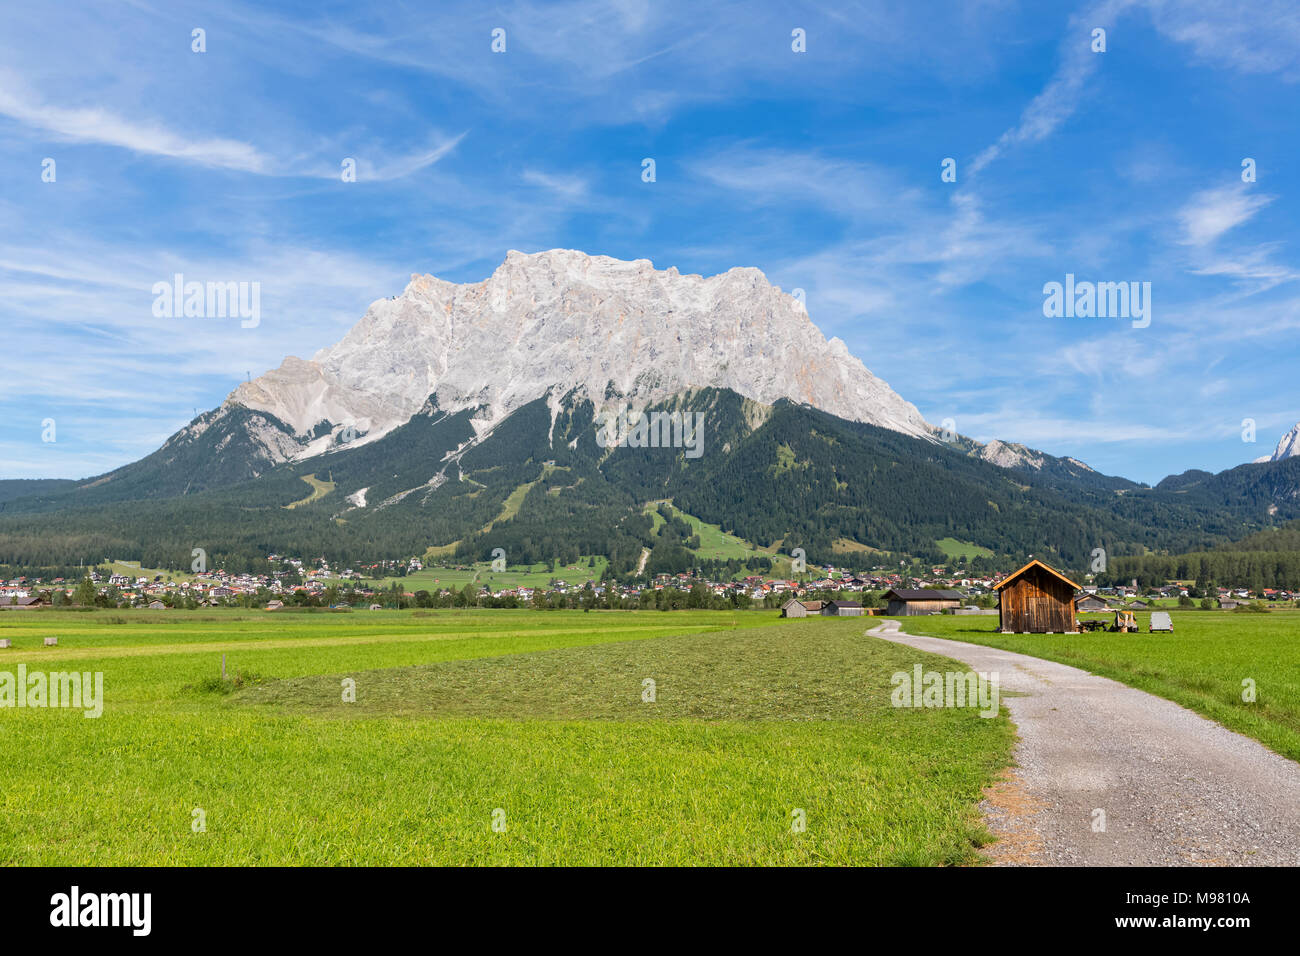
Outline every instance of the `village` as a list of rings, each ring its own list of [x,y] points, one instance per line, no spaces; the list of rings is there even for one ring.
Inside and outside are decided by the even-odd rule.
[[[263,573],[229,573],[218,568],[175,578],[166,572],[149,575],[91,567],[83,580],[22,576],[0,581],[0,611],[69,605],[165,610],[223,606],[277,610],[289,607],[380,610],[413,607],[502,607],[648,609],[723,607],[780,610],[783,616],[944,613],[961,614],[996,613],[998,587],[1008,575],[1002,572],[976,578],[940,565],[904,572],[808,566],[808,572],[789,579],[752,575],[726,581],[711,580],[698,573],[661,574],[636,584],[597,579],[571,583],[557,574],[542,585],[496,586],[475,580],[462,586],[429,587],[416,579],[390,578],[394,569],[411,576],[426,569],[419,558],[337,569],[321,558],[310,568],[301,560],[272,554],[266,560],[274,568]],[[1127,586],[1100,587],[1082,583],[1075,597],[1077,611],[1143,610],[1173,604],[1183,608],[1232,610],[1254,603],[1300,603],[1300,592],[1271,588],[1217,587],[1202,595],[1193,584],[1174,582],[1142,590],[1135,581]],[[472,566],[452,565],[446,571],[471,572]],[[386,588],[374,582],[385,577],[393,581]]]

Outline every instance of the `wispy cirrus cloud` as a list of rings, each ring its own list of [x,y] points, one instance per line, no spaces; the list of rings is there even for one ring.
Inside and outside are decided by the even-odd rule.
[[[151,120],[126,117],[102,107],[61,107],[42,102],[10,72],[0,76],[0,114],[63,141],[119,147],[137,154],[160,157],[205,166],[268,176],[338,179],[340,175],[339,160],[331,158],[329,165],[272,157],[249,142],[219,137],[190,136]],[[429,148],[403,154],[388,154],[372,149],[370,154],[356,157],[358,181],[392,181],[434,165],[455,150],[468,133],[441,139]]]
[[[1217,0],[1149,0],[1148,7],[1153,23],[1161,33],[1191,49],[1199,62],[1215,66],[1223,66],[1248,74],[1273,74],[1290,83],[1300,82],[1300,8],[1290,0],[1259,0],[1247,8]]]
[[[148,120],[131,118],[99,106],[65,107],[46,103],[9,70],[0,75],[0,114],[67,142],[102,144],[127,149],[137,153],[170,158],[207,166],[264,174],[275,164],[252,144],[238,140],[218,137],[185,135]]]
[[[1228,231],[1252,218],[1257,212],[1271,203],[1276,197],[1253,191],[1245,184],[1233,184],[1201,191],[1194,195],[1178,213],[1178,218],[1183,230],[1182,243],[1195,246],[1204,246],[1216,240]]]
[[[1181,231],[1180,243],[1191,248],[1190,273],[1201,276],[1220,276],[1238,281],[1250,295],[1300,278],[1300,271],[1275,259],[1285,248],[1281,242],[1258,243],[1238,249],[1224,250],[1224,236],[1251,220],[1278,197],[1259,192],[1254,184],[1236,183],[1199,191],[1178,211],[1177,217]]]
[[[1025,107],[1017,123],[977,155],[967,168],[970,175],[976,175],[1005,152],[1015,146],[1040,142],[1052,134],[1076,112],[1084,96],[1089,81],[1097,70],[1099,54],[1092,50],[1092,29],[1110,29],[1119,17],[1137,4],[1138,0],[1107,0],[1070,17],[1060,44],[1057,68],[1048,83]]]
[[[591,183],[579,176],[548,173],[537,169],[526,169],[522,175],[523,182],[543,188],[567,200],[574,201],[586,198]]]

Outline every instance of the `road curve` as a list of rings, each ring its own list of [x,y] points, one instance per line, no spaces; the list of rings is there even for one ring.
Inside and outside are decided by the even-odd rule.
[[[1003,700],[1019,730],[1015,769],[1005,783],[994,788],[982,806],[990,829],[1000,837],[987,853],[993,863],[1011,865],[1300,865],[1300,765],[1172,702],[1066,665],[982,645],[906,634],[894,620],[867,631],[869,635],[961,661],[977,672],[998,673]],[[1104,831],[1097,830],[1098,810],[1104,812]]]

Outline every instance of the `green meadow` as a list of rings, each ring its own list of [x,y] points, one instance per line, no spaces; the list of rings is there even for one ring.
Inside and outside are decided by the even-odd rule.
[[[710,560],[724,560],[733,559],[748,561],[756,557],[774,557],[771,552],[753,547],[748,543],[732,534],[723,531],[718,525],[709,523],[677,508],[668,501],[654,501],[646,505],[645,512],[651,516],[655,532],[665,523],[662,515],[657,510],[661,504],[667,504],[674,516],[685,521],[699,539],[701,545],[692,552],[699,557]]]
[[[391,577],[365,582],[384,590],[397,582],[410,594],[419,590],[462,589],[467,584],[489,587],[494,590],[523,587],[547,587],[552,580],[558,579],[579,587],[590,581],[599,581],[608,562],[604,556],[583,556],[577,563],[556,565],[541,563],[529,566],[508,566],[504,571],[493,571],[491,562],[476,562],[455,567],[430,566],[403,577]]]
[[[99,671],[104,677],[104,715],[89,720],[76,710],[0,708],[0,865],[485,864],[973,864],[988,836],[976,807],[981,794],[1009,762],[1014,730],[1005,716],[981,719],[975,709],[898,709],[889,705],[890,675],[918,663],[941,670],[963,670],[951,661],[866,637],[862,620],[783,621],[772,612],[545,612],[470,609],[339,613],[46,611],[0,613],[1,671]]]
[[[978,557],[992,557],[994,552],[989,549],[951,537],[945,537],[936,542],[939,549],[950,559],[965,557],[969,560]]]
[[[1214,611],[1172,611],[1173,633],[1149,633],[1150,613],[1136,613],[1141,634],[1087,632],[1076,635],[1003,635],[998,633],[996,616],[934,616],[898,618],[908,633],[940,637],[999,647],[1068,664],[1127,684],[1174,701],[1233,730],[1255,738],[1279,754],[1300,761],[1300,610],[1253,613]],[[1082,618],[1110,620],[1114,615],[1090,614]],[[1255,700],[1245,701],[1242,694],[1253,688]]]

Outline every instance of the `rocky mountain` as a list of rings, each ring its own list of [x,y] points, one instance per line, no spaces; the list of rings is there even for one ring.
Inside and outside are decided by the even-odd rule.
[[[1135,487],[1134,483],[1099,475],[1085,464],[997,440],[986,445],[938,430],[851,354],[839,338],[825,339],[797,299],[772,286],[758,269],[739,268],[708,278],[564,249],[531,254],[512,251],[487,280],[459,285],[427,275],[414,275],[402,294],[375,302],[343,339],[306,360],[290,356],[279,367],[237,387],[220,407],[195,418],[146,459],[78,484],[84,500],[122,500],[194,493],[258,477],[285,462],[309,462],[325,455],[378,442],[430,407],[445,415],[467,414],[468,434],[448,459],[457,459],[521,408],[545,396],[551,411],[550,432],[565,400],[587,400],[598,418],[619,409],[641,409],[703,388],[725,389],[765,408],[783,399],[930,442],[941,441],[999,467],[1114,487]],[[444,480],[445,463],[439,463],[423,481]]]
[[[1275,462],[1300,455],[1300,423],[1297,423],[1282,437],[1271,456],[1265,456],[1255,459],[1255,463],[1266,462]]]
[[[755,561],[796,545],[823,562],[866,554],[943,560],[942,541],[954,539],[1012,557],[1034,553],[1070,567],[1099,546],[1114,554],[1211,547],[1300,516],[1300,457],[1169,479],[1154,489],[1009,441],[983,443],[934,427],[834,339],[826,340],[799,304],[751,268],[707,278],[563,249],[529,255],[515,252],[484,282],[460,285],[416,275],[400,295],[376,302],[340,342],[306,360],[295,358],[235,390],[221,407],[198,416],[150,456],[112,472],[79,482],[0,482],[0,565],[75,565],[114,556],[161,567],[188,566],[190,549],[203,546],[216,563],[254,568],[272,551],[360,561],[432,551],[475,559],[503,546],[517,562],[602,553],[615,573],[630,574],[646,551],[663,547],[647,504],[671,498],[675,506],[749,542]],[[627,442],[605,441],[613,412],[628,416]],[[681,542],[650,566],[682,568]]]
[[[931,433],[920,413],[853,357],[839,338],[825,339],[798,300],[771,285],[757,268],[736,268],[710,278],[654,268],[648,260],[627,261],[557,249],[534,254],[512,251],[487,280],[459,285],[428,275],[415,275],[400,295],[375,302],[344,339],[307,360],[289,357],[280,367],[236,388],[222,407],[223,414],[241,408],[264,412],[288,426],[296,444],[287,447],[278,429],[262,430],[264,452],[270,460],[306,459],[349,441],[372,442],[409,420],[431,397],[449,414],[473,407],[475,433],[481,438],[515,410],[544,395],[578,394],[591,400],[598,414],[619,402],[641,407],[693,388],[717,387],[766,404],[783,398],[817,407],[847,420],[872,424],[924,438]]]
[[[955,538],[1015,559],[1032,552],[1064,567],[1081,567],[1096,546],[1115,554],[1201,549],[1300,516],[1300,500],[1277,495],[1296,483],[1300,460],[1242,467],[1254,473],[1176,495],[1130,484],[1123,488],[1063,476],[1049,455],[1038,469],[1005,468],[951,443],[848,420],[784,398],[766,406],[730,390],[706,388],[684,391],[646,409],[649,420],[690,421],[700,429],[698,443],[639,442],[609,447],[600,441],[595,405],[575,389],[549,392],[517,408],[481,437],[474,426],[491,410],[482,406],[447,411],[431,398],[406,422],[370,441],[206,485],[204,464],[216,461],[213,428],[157,451],[150,465],[119,477],[11,500],[0,515],[0,564],[69,565],[113,556],[155,567],[188,567],[191,548],[204,547],[212,563],[231,568],[261,568],[268,552],[327,557],[348,563],[430,552],[463,560],[483,560],[502,547],[512,564],[605,555],[613,574],[632,575],[648,548],[650,570],[678,570],[728,559],[703,547],[666,542],[648,509],[661,500],[748,542],[757,566],[799,546],[811,561],[943,560],[941,541]]]

